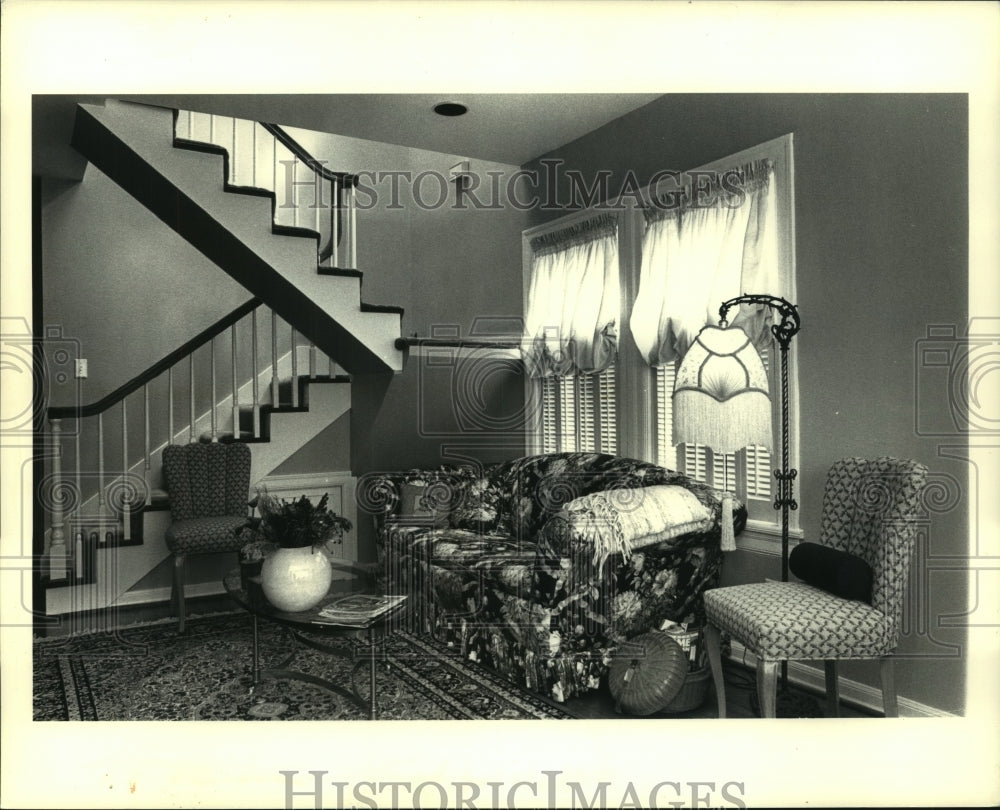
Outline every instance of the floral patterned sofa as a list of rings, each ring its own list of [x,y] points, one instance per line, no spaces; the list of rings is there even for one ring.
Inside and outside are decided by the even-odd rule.
[[[409,630],[430,633],[523,686],[559,701],[598,687],[618,644],[668,620],[702,619],[701,592],[717,584],[722,558],[720,546],[721,492],[677,472],[637,460],[601,454],[563,453],[525,457],[478,470],[462,467],[369,476],[361,483],[362,505],[375,513],[380,574],[387,592],[410,594]],[[735,500],[733,511],[734,532],[743,530],[746,508]]]

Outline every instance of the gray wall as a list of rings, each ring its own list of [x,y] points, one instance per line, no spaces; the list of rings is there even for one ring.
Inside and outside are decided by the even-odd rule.
[[[403,305],[402,335],[428,337],[441,327],[450,327],[463,336],[484,328],[519,334],[522,303],[520,233],[527,223],[527,213],[508,206],[478,208],[467,198],[460,204],[452,184],[442,205],[436,205],[442,193],[435,175],[446,176],[461,156],[288,128],[291,135],[330,169],[361,174],[359,205],[366,207],[358,213],[358,267],[365,273],[361,297],[368,303]],[[369,453],[354,471],[435,466],[457,457],[485,461],[515,457],[523,452],[524,436],[507,428],[523,408],[523,381],[520,371],[488,359],[470,358],[447,367],[413,354],[402,372],[392,378],[371,428]],[[400,179],[395,200],[390,180],[377,172],[429,173],[415,193],[408,182]],[[488,183],[486,172],[512,173],[518,169],[512,165],[473,160],[470,169]],[[482,380],[481,401],[459,392],[472,376]],[[477,197],[485,203],[491,195],[479,191]],[[481,379],[470,368],[470,363],[482,371]]]
[[[89,165],[80,183],[45,179],[43,183],[42,222],[43,244],[43,312],[46,325],[60,325],[66,337],[79,341],[81,356],[89,360],[89,378],[82,382],[82,402],[94,402],[141,372],[252,297],[240,286],[95,167]],[[55,386],[50,405],[72,405],[72,387]]]
[[[794,341],[799,367],[801,466],[797,491],[805,540],[818,539],[824,473],[833,461],[843,456],[884,454],[915,458],[929,466],[937,499],[915,559],[920,574],[911,588],[897,675],[899,694],[948,711],[962,711],[965,633],[962,627],[938,627],[938,619],[966,610],[966,572],[935,570],[936,559],[969,553],[969,464],[944,456],[961,455],[964,438],[925,437],[923,425],[951,423],[946,385],[914,358],[930,324],[951,324],[962,334],[968,319],[968,126],[967,99],[960,95],[686,95],[667,95],[550,154],[587,175],[605,168],[615,172],[611,188],[618,189],[628,169],[644,184],[656,170],[692,168],[790,132],[794,133],[797,290],[803,328]],[[725,584],[780,576],[779,558],[740,552],[726,559]],[[846,676],[876,684],[873,666],[844,667]],[[914,392],[917,383],[938,386],[917,405]],[[532,225],[556,214],[535,210]]]

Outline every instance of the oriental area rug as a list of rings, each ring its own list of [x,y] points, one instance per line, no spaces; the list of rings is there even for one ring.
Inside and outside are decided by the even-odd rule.
[[[264,679],[253,691],[251,671],[252,627],[249,617],[244,613],[192,618],[184,635],[177,635],[175,620],[92,634],[36,640],[33,649],[33,720],[119,720],[367,720],[367,712],[349,699],[308,683],[287,679]],[[517,688],[514,684],[460,657],[455,650],[427,637],[395,632],[384,644],[385,662],[379,666],[377,690],[380,720],[526,719],[569,719],[573,717],[560,706]],[[355,661],[299,647],[291,668],[349,686],[354,678],[362,678],[362,695],[367,683],[367,667],[355,668]],[[260,666],[275,667],[287,657],[291,645],[277,625],[260,623]]]

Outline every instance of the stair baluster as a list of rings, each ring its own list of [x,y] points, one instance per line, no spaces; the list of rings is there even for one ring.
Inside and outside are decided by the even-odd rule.
[[[127,397],[121,400],[122,414],[121,420],[122,432],[122,507],[123,537],[125,541],[131,540],[131,522],[130,518],[131,506],[131,494],[129,477],[127,415]]]
[[[356,186],[358,178],[355,176],[350,178],[350,183],[348,195],[349,251],[350,249],[348,269],[357,270],[357,264],[356,214]]]
[[[238,161],[240,160],[239,151],[237,148],[237,119],[231,119],[232,124],[232,128],[230,150],[230,162],[231,182],[235,185],[239,185],[238,178]]]
[[[313,214],[313,228],[317,233],[321,233],[321,220],[320,215],[321,199],[315,199],[318,197],[322,198],[322,191],[317,192],[318,183],[314,183],[313,187],[314,191],[313,196],[313,204],[311,207]]]
[[[295,328],[291,326],[291,406],[295,408],[299,407],[298,385],[297,340],[297,332]]]
[[[298,171],[299,161],[297,159],[290,161],[282,161],[286,166],[291,163],[292,178],[291,179],[291,201],[286,200],[286,204],[292,206],[292,223],[293,227],[298,227],[299,223],[298,184],[297,175]]]
[[[277,316],[273,309],[271,312],[271,337],[272,359],[272,368],[271,385],[272,403],[276,408],[280,401],[278,370],[278,345]]]
[[[143,385],[144,425],[144,453],[143,476],[146,491],[145,504],[147,507],[151,501],[151,465],[150,412],[149,389],[148,383]]]
[[[218,401],[217,392],[216,347],[216,340],[214,336],[210,342],[210,375],[211,389],[210,412],[210,441],[215,444],[218,440],[217,417],[217,405]]]
[[[167,444],[174,444],[174,427],[175,423],[174,416],[174,395],[173,372],[172,365],[167,372],[168,406],[168,423]]]
[[[106,511],[104,480],[105,473],[104,452],[104,423],[103,412],[98,414],[98,512],[100,516],[104,516]]]
[[[196,440],[196,411],[195,386],[194,351],[189,356],[189,398],[190,402],[189,421],[189,442],[193,444]]]
[[[331,189],[330,218],[330,267],[340,267],[340,182],[336,177],[330,181]]]
[[[252,122],[251,133],[251,152],[252,158],[250,162],[251,164],[251,187],[257,187],[257,129],[258,125],[257,122]]]
[[[74,461],[75,475],[75,493],[78,500],[75,512],[78,519],[82,513],[83,504],[82,491],[81,456],[81,436],[83,425],[82,419],[76,419],[75,424],[74,447],[75,457]]]
[[[260,438],[260,408],[258,374],[258,334],[257,311],[256,309],[251,313],[252,333],[252,427],[252,435],[255,440]]]
[[[62,504],[62,452],[61,443],[62,425],[60,419],[51,419],[50,422],[51,428],[52,488],[51,507],[51,529],[49,559],[49,577],[54,580],[65,580],[68,575],[67,560],[68,556]]]
[[[237,346],[236,325],[234,324],[230,329],[231,348],[232,394],[232,409],[233,435],[236,440],[240,437],[239,402],[239,391],[237,361]]]

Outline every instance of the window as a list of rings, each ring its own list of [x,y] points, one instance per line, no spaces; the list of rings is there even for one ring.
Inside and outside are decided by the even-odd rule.
[[[701,280],[687,288],[672,287],[670,292],[685,302],[680,308],[690,320],[674,327],[680,334],[687,328],[689,337],[697,328],[716,321],[718,307],[724,299],[744,293],[767,293],[795,300],[794,275],[794,238],[792,216],[792,169],[791,136],[785,136],[750,150],[714,162],[691,173],[724,173],[738,167],[767,166],[772,172],[768,204],[771,211],[769,241],[751,260],[758,259],[758,267],[748,274],[745,256],[738,288],[730,294],[721,292],[725,286]],[[751,446],[734,453],[721,454],[704,445],[690,444],[674,445],[672,439],[673,415],[672,398],[679,356],[650,367],[655,448],[650,448],[657,463],[680,470],[715,487],[733,492],[747,504],[750,520],[760,528],[776,526],[778,517],[772,506],[773,460],[767,447]],[[775,444],[780,440],[778,380],[776,372],[778,347],[766,324],[749,322],[745,329],[754,339],[767,374],[771,396]],[[790,443],[792,466],[797,455],[797,402],[792,384]],[[665,308],[638,328],[661,329],[668,313]],[[790,377],[795,380],[794,351],[790,363]],[[646,236],[645,222],[640,222],[635,230]],[[668,246],[679,251],[684,247],[678,241]],[[751,215],[749,228],[762,221]],[[689,262],[693,254],[689,251],[681,254]],[[766,265],[757,255],[769,255]],[[793,515],[793,529],[797,529],[797,515]],[[656,192],[647,189],[646,201]],[[659,359],[646,356],[647,361]]]
[[[633,333],[620,343],[615,361],[597,372],[537,378],[531,384],[540,406],[533,432],[535,439],[529,452],[580,450],[617,453],[651,461],[684,472],[715,487],[735,492],[747,505],[752,527],[773,532],[779,518],[771,503],[774,491],[773,457],[766,447],[752,446],[724,455],[700,444],[673,444],[672,397],[678,357],[645,354],[635,329],[656,335],[663,323],[658,314],[650,314],[648,296],[640,297],[644,238],[650,201],[668,189],[666,182],[644,190],[640,204],[626,197],[623,206],[607,205],[607,201],[524,233],[525,300],[532,284],[532,239],[589,221],[611,210],[616,218],[621,297],[619,322]],[[772,169],[774,195],[768,197],[769,223],[773,224],[766,261],[753,255],[764,270],[720,282],[698,279],[688,289],[674,290],[683,302],[684,328],[696,334],[699,327],[716,322],[722,300],[744,293],[767,293],[795,302],[792,137],[787,135],[684,173],[662,173],[684,183],[684,177],[722,175],[762,162]],[[745,313],[748,320],[744,328],[754,339],[770,381],[775,442],[780,441],[777,386],[778,348],[763,321],[771,312]],[[797,430],[798,416],[794,342],[789,356],[790,466],[796,467],[798,454]],[[759,289],[743,288],[743,278],[756,278]],[[690,306],[693,287],[703,300]],[[792,512],[792,531],[798,530],[798,512]]]
[[[542,394],[541,444],[542,452],[582,451],[612,453],[617,453],[616,421],[615,371],[613,366],[598,374],[543,378],[541,382]]]
[[[534,430],[534,446],[541,452],[583,451],[617,453],[616,377],[617,337],[615,328],[620,316],[620,272],[618,246],[618,214],[585,212],[560,219],[557,223],[524,233],[526,300],[526,335],[522,350],[534,401],[541,405]]]

